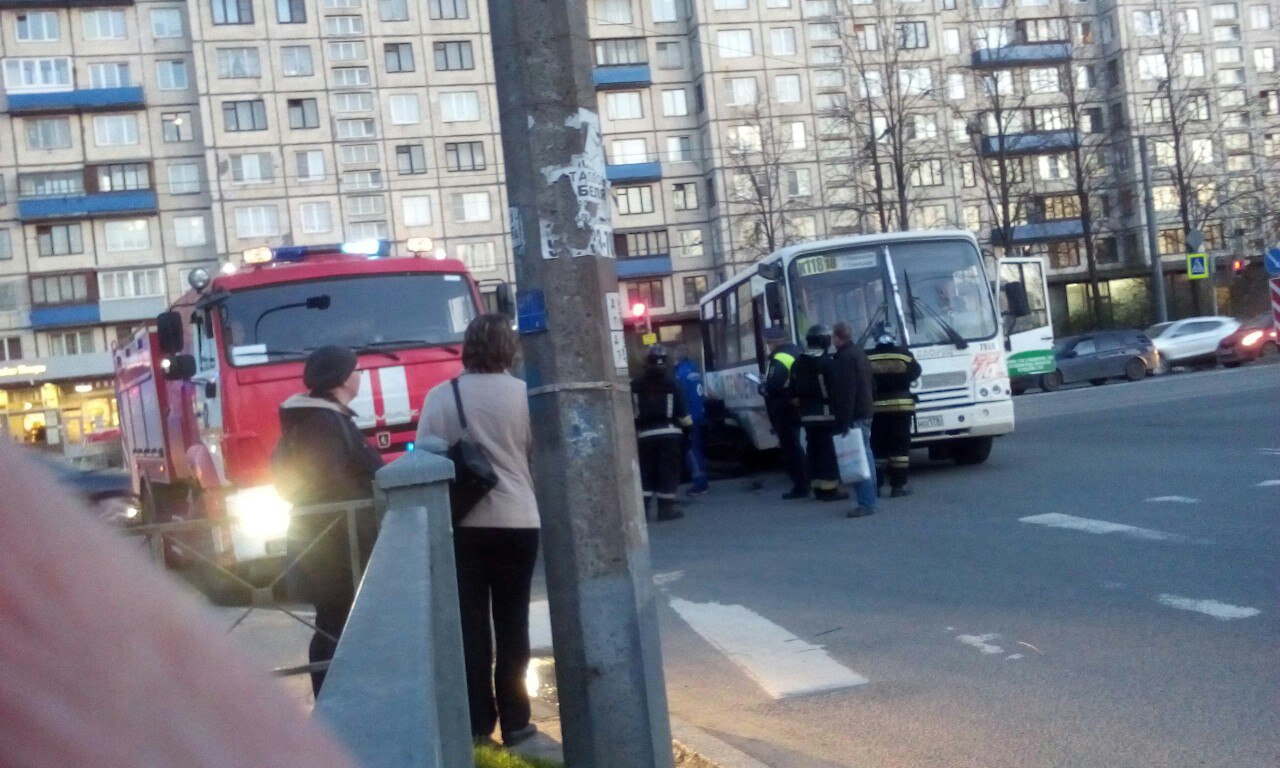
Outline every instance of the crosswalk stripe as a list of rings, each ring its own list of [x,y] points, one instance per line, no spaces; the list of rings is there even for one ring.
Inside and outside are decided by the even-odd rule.
[[[1079,531],[1094,534],[1119,534],[1145,540],[1168,541],[1183,541],[1184,537],[1174,534],[1156,530],[1057,513],[1048,513],[1020,518],[1020,522]]]
[[[831,691],[866,684],[868,679],[834,661],[821,647],[805,641],[786,630],[742,606],[713,603],[696,603],[680,599],[672,599],[669,604],[695,632],[726,654],[728,658],[759,684],[772,698],[779,699],[826,691]]]

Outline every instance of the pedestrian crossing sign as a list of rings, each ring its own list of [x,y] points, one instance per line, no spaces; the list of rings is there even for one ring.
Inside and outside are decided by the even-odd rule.
[[[1191,253],[1187,255],[1187,274],[1189,280],[1208,278],[1208,268],[1207,255],[1202,253]]]
[[[642,343],[646,346],[652,346],[657,344],[658,338],[656,333],[647,333],[642,336]]]

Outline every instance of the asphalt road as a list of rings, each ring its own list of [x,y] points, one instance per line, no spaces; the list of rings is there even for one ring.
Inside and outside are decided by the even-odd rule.
[[[662,587],[663,652],[672,712],[771,765],[787,768],[920,766],[1037,768],[1152,766],[1273,767],[1280,764],[1280,525],[1280,366],[1253,367],[1019,397],[1017,433],[998,441],[988,464],[965,469],[938,463],[917,468],[910,499],[883,500],[877,516],[853,520],[843,518],[844,505],[779,501],[785,483],[779,474],[716,483],[711,494],[688,505],[686,519],[650,527],[652,559]],[[824,679],[844,688],[820,693]]]

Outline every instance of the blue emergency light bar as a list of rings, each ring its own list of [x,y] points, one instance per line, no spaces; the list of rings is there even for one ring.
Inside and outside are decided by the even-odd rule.
[[[370,239],[337,244],[284,246],[272,249],[272,260],[279,262],[295,262],[304,260],[307,256],[340,253],[347,255],[360,255],[372,258],[381,258],[390,256],[391,244],[389,240]]]

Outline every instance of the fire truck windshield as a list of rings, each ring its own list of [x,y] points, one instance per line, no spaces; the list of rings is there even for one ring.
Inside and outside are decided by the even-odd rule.
[[[331,344],[388,351],[400,348],[461,344],[466,326],[478,314],[468,280],[458,275],[410,273],[389,275],[349,276],[329,280],[279,284],[229,293],[221,306],[229,360],[236,366],[254,365],[304,356],[318,347]]]

